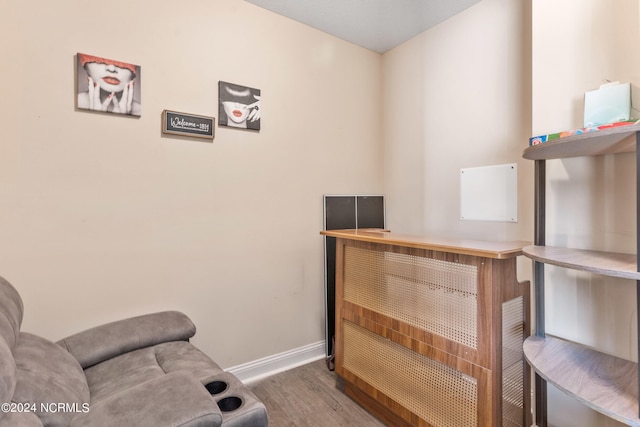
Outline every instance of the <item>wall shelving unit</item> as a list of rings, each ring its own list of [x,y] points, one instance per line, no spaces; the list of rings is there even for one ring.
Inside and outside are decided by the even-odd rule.
[[[562,138],[529,147],[524,150],[523,157],[535,161],[535,216],[534,245],[523,248],[523,254],[534,261],[534,276],[536,315],[536,335],[527,338],[523,346],[526,359],[535,372],[536,420],[538,427],[547,427],[547,382],[595,410],[628,425],[640,426],[638,398],[640,386],[637,363],[602,353],[577,343],[545,335],[544,277],[544,265],[549,264],[565,268],[614,277],[636,280],[637,313],[640,308],[640,266],[637,255],[640,251],[640,246],[636,247],[636,254],[626,254],[545,246],[546,186],[546,160],[623,153],[636,151],[636,217],[640,219],[640,150],[636,149],[640,139],[640,123]],[[636,219],[637,231],[640,226]],[[639,246],[640,238],[636,237]]]

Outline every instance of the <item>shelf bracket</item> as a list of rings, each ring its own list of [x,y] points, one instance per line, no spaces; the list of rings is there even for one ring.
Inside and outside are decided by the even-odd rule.
[[[546,160],[535,160],[535,176],[534,203],[535,213],[534,236],[534,245],[545,246],[546,226],[545,214],[546,210]],[[535,314],[536,336],[545,337],[545,302],[544,263],[534,261],[534,266],[533,277],[535,289]],[[535,376],[535,419],[538,427],[547,427],[547,382],[537,374]]]

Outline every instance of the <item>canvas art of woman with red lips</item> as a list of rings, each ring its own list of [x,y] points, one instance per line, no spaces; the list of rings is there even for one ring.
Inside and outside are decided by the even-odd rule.
[[[141,116],[140,87],[140,67],[129,63],[104,58],[85,54],[77,53],[78,85],[77,105],[78,109],[84,109],[137,116]]]
[[[219,126],[224,126],[255,130],[260,130],[260,104],[261,90],[222,81],[219,81]]]

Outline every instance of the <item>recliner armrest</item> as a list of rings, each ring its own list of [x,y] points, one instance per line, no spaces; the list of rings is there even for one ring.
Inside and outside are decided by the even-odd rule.
[[[199,380],[190,373],[183,371],[175,371],[142,383],[92,404],[85,413],[81,413],[72,419],[69,427],[92,427],[123,426],[127,425],[156,427],[169,426],[194,427],[209,426],[214,427],[222,425],[222,414],[216,402]]]
[[[134,317],[105,324],[83,331],[56,342],[71,353],[79,362],[84,369],[124,353],[165,342],[176,341],[185,341],[195,335],[196,328],[192,321],[183,313],[175,311],[167,311]]]

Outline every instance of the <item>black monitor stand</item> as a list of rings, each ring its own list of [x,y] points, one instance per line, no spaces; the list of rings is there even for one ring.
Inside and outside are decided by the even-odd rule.
[[[380,195],[324,195],[324,230],[368,228],[385,228],[385,219],[384,196]],[[334,347],[333,339],[335,332],[335,266],[336,246],[335,237],[325,237],[325,282],[326,344],[327,366],[333,371],[333,361]]]

